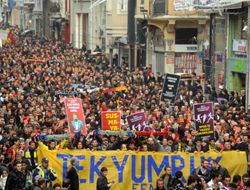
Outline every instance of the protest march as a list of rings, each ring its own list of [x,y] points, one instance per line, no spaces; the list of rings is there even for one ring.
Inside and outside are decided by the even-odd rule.
[[[216,89],[209,80],[205,80],[192,73],[188,79],[176,74],[155,75],[150,67],[140,67],[130,70],[126,62],[121,65],[112,65],[107,57],[95,55],[81,49],[74,48],[64,42],[42,38],[27,39],[19,36],[19,30],[15,27],[11,30],[15,38],[15,43],[7,43],[0,50],[0,190],[40,190],[51,189],[60,190],[64,189],[79,190],[156,190],[160,189],[171,190],[205,190],[209,189],[250,190],[250,143],[249,139],[250,123],[250,116],[245,110],[245,92],[229,92],[225,89]]]

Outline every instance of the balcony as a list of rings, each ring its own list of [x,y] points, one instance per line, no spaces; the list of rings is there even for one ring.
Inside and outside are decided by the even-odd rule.
[[[155,0],[152,6],[153,6],[153,16],[167,15],[166,14],[166,0]]]

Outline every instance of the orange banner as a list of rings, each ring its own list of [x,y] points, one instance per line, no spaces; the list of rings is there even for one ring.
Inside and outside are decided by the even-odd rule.
[[[128,90],[127,87],[123,86],[119,86],[121,87],[116,87],[104,90],[103,93],[117,92],[120,91],[127,91]]]
[[[121,118],[121,113],[118,111],[105,111],[103,112],[102,113],[102,129],[105,130],[118,131],[120,130]]]
[[[47,60],[33,59],[27,59],[25,60],[24,61],[24,62],[29,63],[46,63]]]

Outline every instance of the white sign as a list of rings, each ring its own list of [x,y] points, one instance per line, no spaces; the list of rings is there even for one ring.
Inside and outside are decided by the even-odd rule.
[[[198,48],[197,44],[187,44],[183,45],[175,45],[175,52],[197,52]]]
[[[174,7],[175,11],[184,10],[192,10],[194,9],[195,1],[193,0],[174,0]]]
[[[23,4],[24,2],[24,5],[31,5],[31,4],[35,5],[35,0],[24,0]]]
[[[2,30],[0,30],[0,39],[5,40],[7,40],[8,35],[6,31]]]
[[[235,53],[246,54],[247,50],[247,40],[240,40],[234,39],[233,42],[233,50]]]

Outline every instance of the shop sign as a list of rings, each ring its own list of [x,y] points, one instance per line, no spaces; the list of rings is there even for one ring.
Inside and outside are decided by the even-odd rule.
[[[199,47],[195,44],[186,44],[184,45],[175,45],[175,52],[197,52],[198,48]]]
[[[247,50],[247,40],[240,40],[234,39],[233,42],[233,51],[237,54],[246,54]]]

